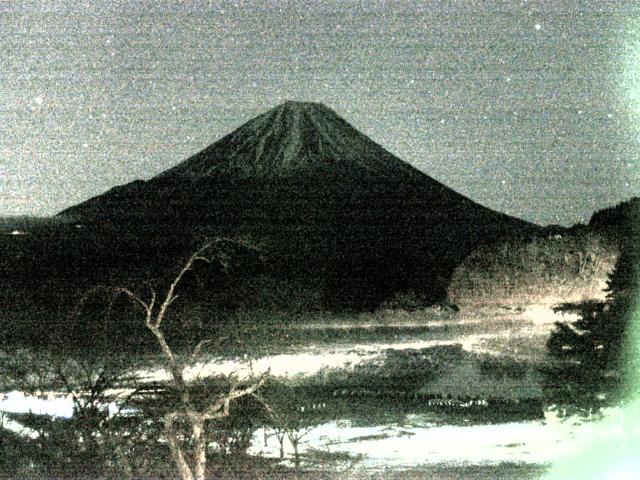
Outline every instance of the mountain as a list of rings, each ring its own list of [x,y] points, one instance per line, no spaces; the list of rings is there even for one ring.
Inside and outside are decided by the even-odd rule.
[[[61,212],[61,216],[83,225],[90,231],[100,231],[103,239],[114,235],[129,238],[125,256],[139,264],[151,259],[151,244],[161,238],[174,256],[176,245],[187,245],[192,234],[240,236],[252,238],[261,244],[267,261],[261,274],[320,292],[325,306],[373,306],[397,291],[411,289],[433,300],[444,297],[452,269],[476,246],[506,236],[527,235],[540,227],[488,209],[451,190],[385,150],[324,105],[313,103],[286,102],[255,118],[202,151],[148,181],[139,180],[120,186]],[[111,240],[105,240],[117,250],[122,249]]]
[[[490,212],[444,186],[396,157],[355,129],[333,111],[321,104],[289,101],[251,120],[233,132],[186,160],[146,182],[139,180],[120,186],[60,213],[80,221],[93,220],[112,216],[117,218],[141,216],[145,218],[169,216],[174,211],[180,216],[207,213],[193,210],[204,204],[210,204],[218,209],[221,195],[212,189],[213,185],[226,190],[235,189],[239,185],[259,185],[262,189],[267,188],[300,190],[303,196],[311,196],[304,190],[316,190],[316,197],[343,202],[358,198],[359,184],[372,182],[379,185],[375,189],[382,191],[390,185],[402,189],[390,199],[395,204],[415,200],[437,200],[452,208],[457,203],[479,211]],[[527,223],[491,211],[503,222],[523,226]],[[332,190],[345,190],[352,193],[341,198],[329,198]],[[159,210],[154,208],[158,201],[166,201]],[[418,198],[416,187],[424,197]],[[318,187],[330,190],[323,193]]]

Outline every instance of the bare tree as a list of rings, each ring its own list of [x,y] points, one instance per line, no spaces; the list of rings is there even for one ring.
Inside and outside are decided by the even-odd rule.
[[[227,257],[218,248],[221,243],[231,242],[235,244],[243,244],[249,248],[254,248],[236,240],[220,238],[205,243],[189,257],[172,281],[161,299],[150,285],[147,299],[127,288],[119,287],[98,287],[107,290],[114,296],[124,295],[134,304],[142,308],[145,314],[145,326],[152,334],[161,350],[165,368],[169,374],[171,386],[177,394],[178,400],[177,407],[163,415],[164,433],[174,462],[182,480],[204,480],[207,464],[207,437],[205,433],[205,424],[229,416],[231,403],[242,397],[255,394],[266,382],[269,372],[265,372],[251,382],[232,384],[229,390],[223,393],[219,393],[203,402],[201,396],[194,397],[191,387],[185,377],[185,369],[188,363],[200,354],[203,348],[211,340],[202,340],[184,360],[171,348],[166,339],[162,327],[168,310],[178,297],[176,290],[183,278],[199,262],[210,263],[217,261],[225,270],[228,264]],[[178,426],[186,426],[186,434],[181,434]]]
[[[300,404],[300,397],[291,387],[284,384],[272,381],[267,395],[267,403],[263,403],[263,407],[268,415],[268,424],[278,442],[280,458],[285,458],[285,439],[288,439],[293,449],[293,457],[296,475],[298,473],[301,463],[300,446],[303,440],[314,428],[316,424],[313,416],[310,411]],[[265,445],[266,443],[266,432],[265,434]]]
[[[293,447],[294,451],[294,463],[297,472],[300,466],[300,459],[299,446],[301,441],[312,429],[312,427],[292,427],[287,430],[287,436]]]

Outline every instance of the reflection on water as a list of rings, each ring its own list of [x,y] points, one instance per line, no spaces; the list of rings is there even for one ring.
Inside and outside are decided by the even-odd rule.
[[[300,443],[299,452],[303,459],[315,452],[322,452],[356,468],[411,467],[429,464],[478,464],[508,462],[539,464],[549,464],[585,450],[592,443],[607,438],[614,441],[623,437],[624,417],[621,409],[605,409],[597,419],[573,414],[563,417],[557,407],[533,412],[529,409],[516,410],[484,404],[468,405],[447,400],[412,402],[391,402],[387,399],[345,398],[306,396],[296,415],[305,417],[305,433]],[[33,398],[12,391],[0,404],[0,410],[66,416],[71,414],[73,406],[70,397],[51,395],[47,398]],[[280,456],[280,444],[269,427],[255,429],[249,453],[276,458]],[[293,458],[293,447],[289,439],[284,438],[284,462]]]
[[[433,424],[431,416],[408,415],[405,422],[364,427],[355,425],[348,419],[330,421],[317,426],[305,436],[301,451],[318,450],[334,453],[344,453],[360,459],[359,463],[363,468],[380,467],[408,467],[426,464],[451,463],[484,463],[517,462],[545,464],[573,455],[585,449],[594,439],[593,433],[601,431],[594,427],[594,422],[578,417],[559,419],[553,411],[548,411],[544,421],[526,421],[492,424],[461,425]],[[252,453],[277,457],[279,446],[274,438],[270,437],[264,443],[264,433],[261,429],[255,432]],[[607,434],[614,438],[621,435],[621,430],[607,429]],[[612,411],[606,419],[615,423],[619,411]]]

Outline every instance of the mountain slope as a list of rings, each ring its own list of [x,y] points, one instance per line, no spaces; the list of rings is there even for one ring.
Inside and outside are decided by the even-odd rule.
[[[589,227],[594,230],[605,233],[625,243],[637,242],[640,235],[640,198],[633,197],[616,205],[595,212],[592,216],[589,223]]]
[[[111,190],[60,213],[95,229],[126,230],[128,236],[145,239],[127,246],[141,251],[135,256],[144,262],[149,239],[161,236],[174,238],[177,245],[195,232],[211,235],[249,236],[264,244],[268,275],[320,289],[328,305],[373,305],[396,291],[409,288],[424,292],[431,299],[443,298],[452,269],[478,245],[506,235],[524,235],[539,228],[528,223],[488,209],[453,191],[402,161],[358,131],[326,106],[309,103],[287,102],[255,118],[199,153],[148,181],[137,181]]]

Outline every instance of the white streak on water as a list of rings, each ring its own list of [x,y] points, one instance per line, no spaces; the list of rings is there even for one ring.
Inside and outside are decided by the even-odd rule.
[[[3,395],[0,399],[0,411],[15,413],[32,413],[40,415],[48,415],[69,418],[73,415],[73,402],[70,396],[51,393],[39,396],[27,395],[22,392],[16,391],[12,391]]]
[[[552,325],[556,322],[575,322],[580,318],[578,314],[574,313],[568,313],[554,312],[551,306],[547,305],[531,305],[524,311],[522,315],[524,319],[531,322],[536,325],[542,327]]]
[[[289,354],[268,355],[250,361],[241,358],[231,359],[216,357],[204,362],[198,362],[186,368],[185,377],[188,381],[215,375],[228,375],[233,374],[240,378],[248,378],[269,370],[273,377],[292,378],[310,376],[326,369],[350,369],[357,365],[372,361],[385,354],[389,350],[416,350],[448,345],[461,345],[464,350],[471,352],[477,352],[489,353],[492,351],[482,345],[486,340],[497,338],[498,334],[474,334],[450,340],[424,340],[411,342],[393,343],[357,344],[334,348],[331,352],[324,349],[309,347],[305,348],[306,351]],[[165,381],[169,379],[169,373],[162,368],[142,370],[139,375],[147,381]]]
[[[547,464],[583,451],[593,442],[597,440],[594,431],[603,434],[604,430],[598,428],[599,423],[572,417],[560,419],[548,411],[544,421],[530,421],[496,424],[462,426],[425,424],[421,426],[392,424],[367,427],[352,426],[349,421],[333,421],[318,426],[305,436],[300,447],[301,454],[313,449],[334,453],[346,453],[363,459],[357,464],[362,468],[383,467],[409,467],[428,464],[456,463],[479,464],[509,462],[519,462],[537,464]],[[277,458],[279,453],[278,441],[271,436],[264,447],[263,430],[255,432],[251,453]],[[611,408],[603,421],[608,425],[615,422],[621,411]],[[621,431],[607,427],[606,434],[612,439],[621,438]],[[285,442],[285,450],[289,459],[292,454],[292,446]]]
[[[268,355],[252,360],[250,366],[246,359],[214,357],[187,368],[185,376],[187,380],[205,376],[235,374],[241,378],[257,375],[269,369],[272,376],[288,378],[313,375],[324,369],[351,368],[359,364],[375,360],[389,350],[423,349],[448,345],[461,345],[466,352],[490,354],[499,356],[504,355],[509,340],[525,337],[532,340],[528,343],[529,350],[522,354],[543,356],[546,352],[545,342],[556,321],[569,322],[578,318],[575,314],[554,313],[550,305],[531,305],[523,312],[514,312],[512,319],[510,314],[501,314],[508,316],[507,321],[496,321],[492,323],[488,320],[480,321],[474,318],[449,319],[431,322],[432,325],[449,325],[454,328],[449,338],[443,339],[425,339],[401,342],[379,342],[342,345],[329,345],[300,347],[295,353],[288,353]],[[158,368],[140,372],[143,378],[152,381],[165,381],[170,377],[165,370]],[[463,324],[473,324],[486,325],[477,333],[464,333],[456,334],[455,327]],[[365,328],[382,325],[365,324],[363,325],[344,325],[344,328]],[[299,328],[316,328],[320,325],[310,324]]]

